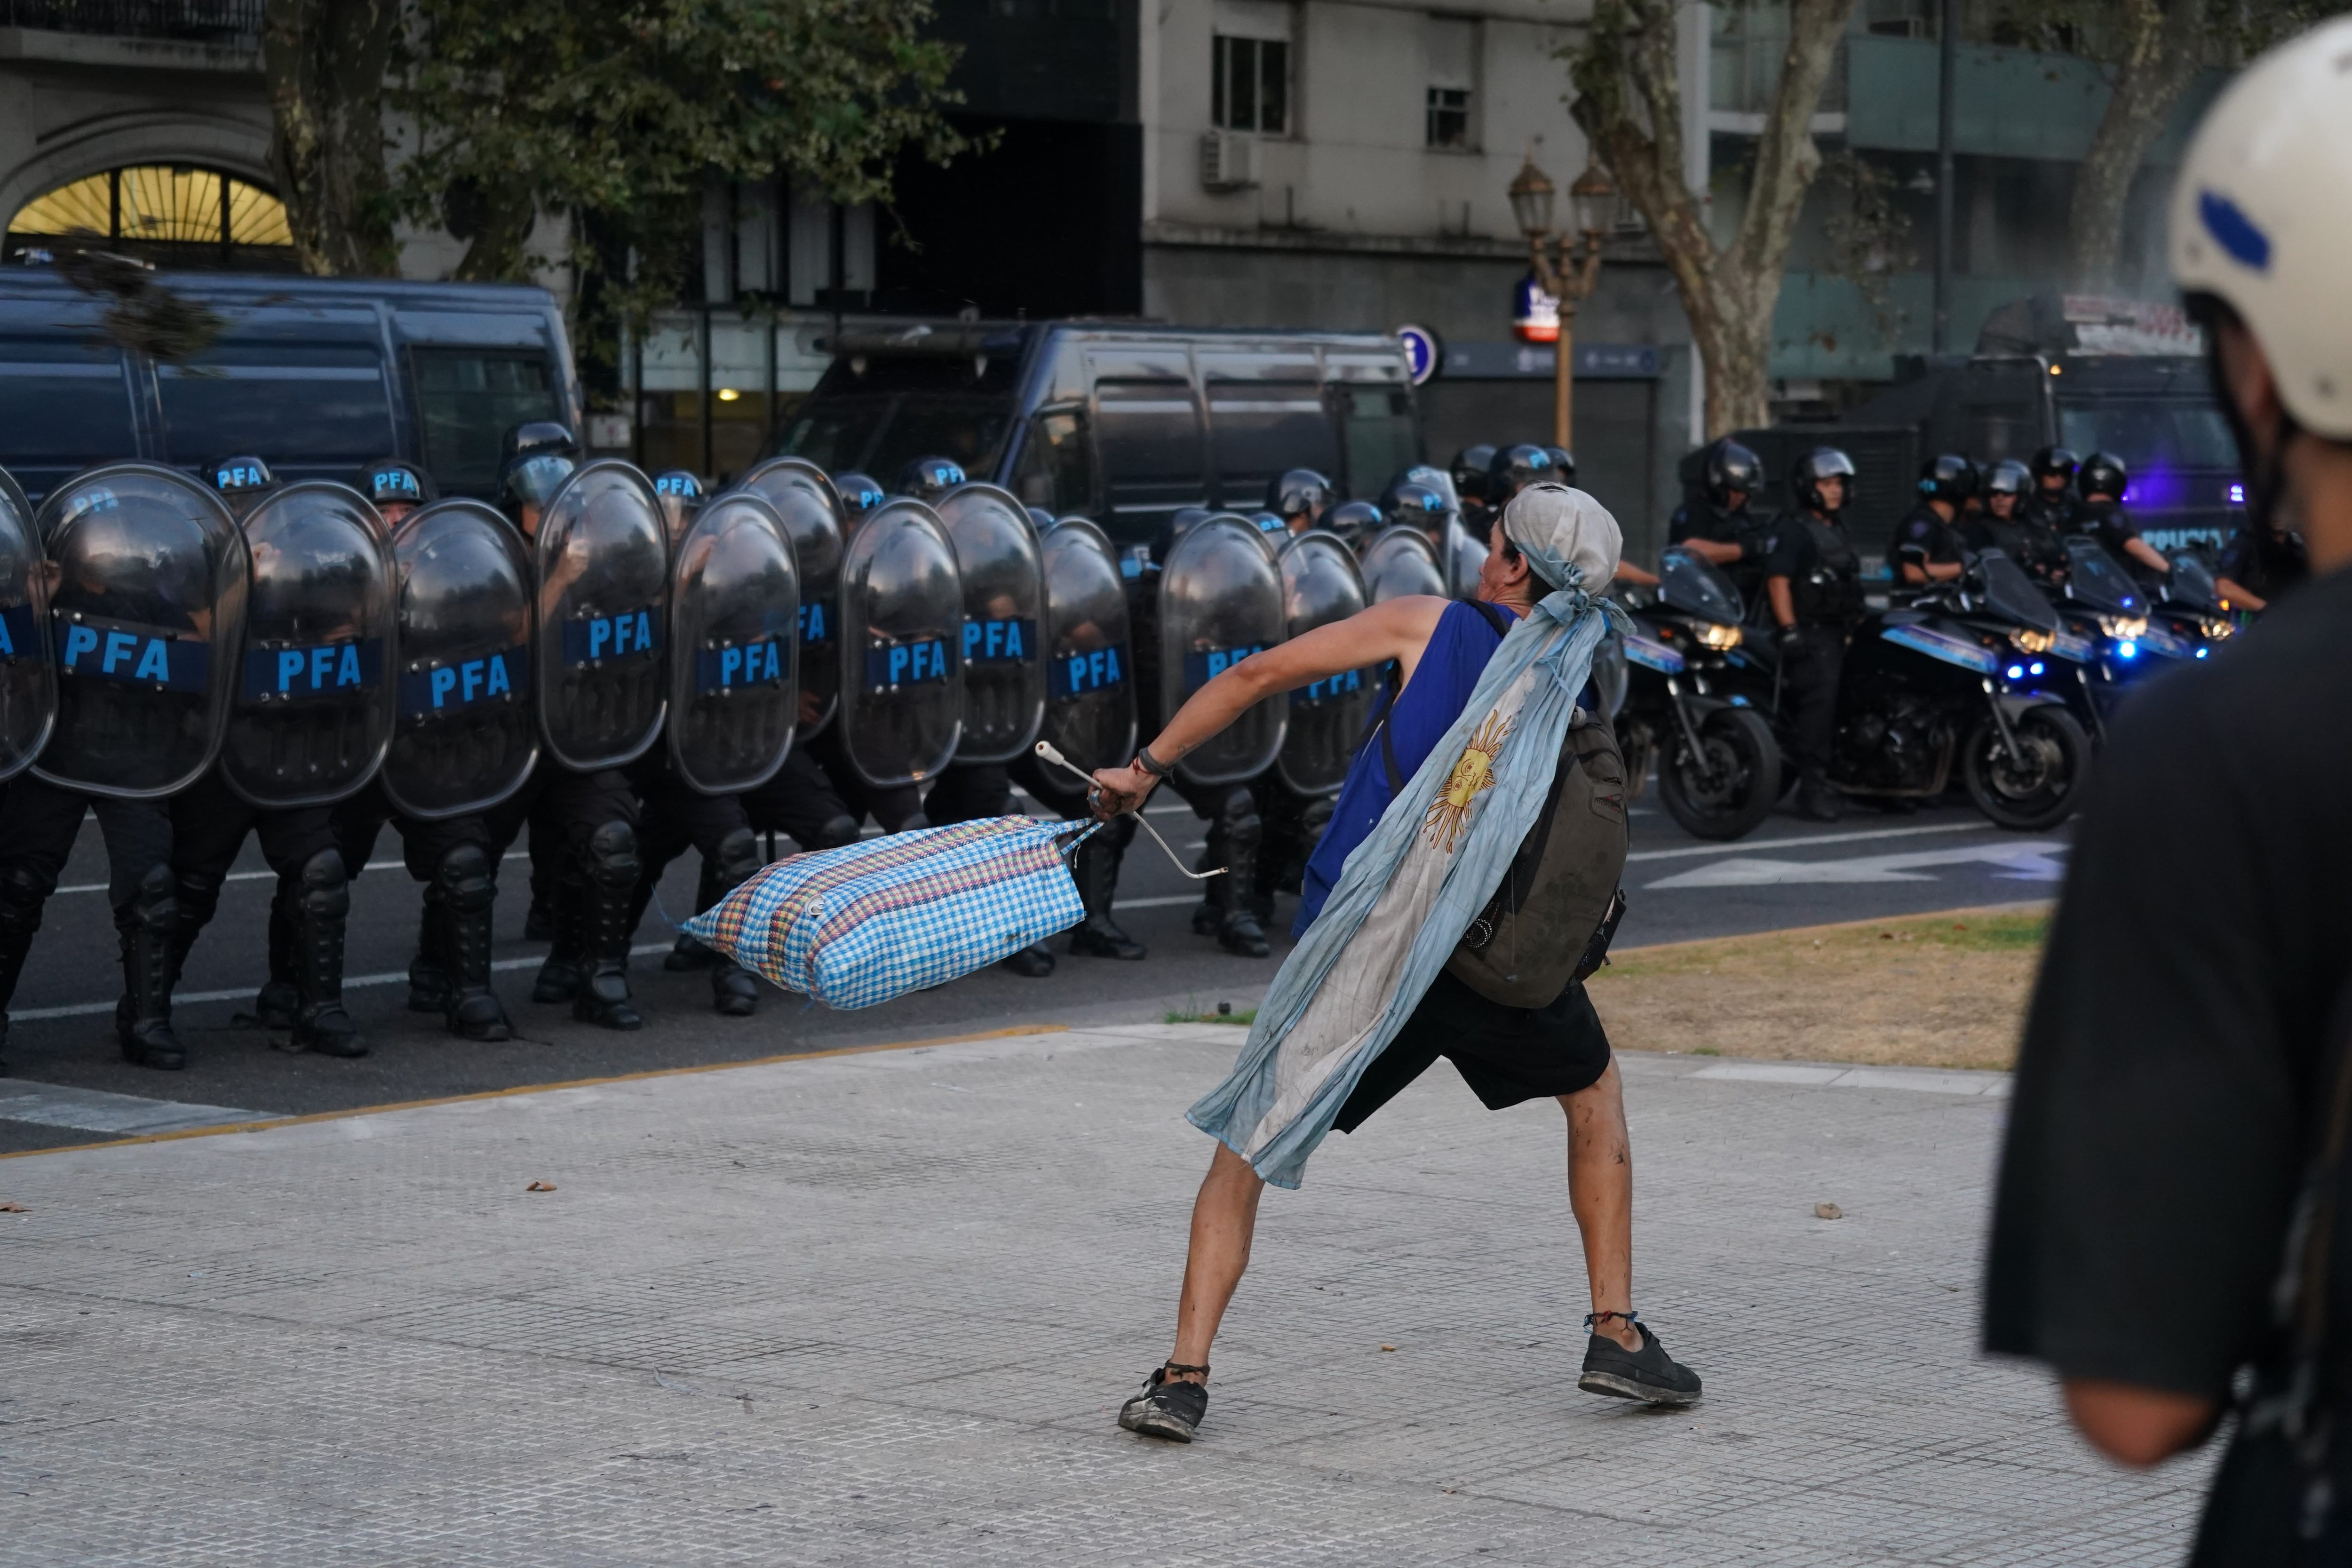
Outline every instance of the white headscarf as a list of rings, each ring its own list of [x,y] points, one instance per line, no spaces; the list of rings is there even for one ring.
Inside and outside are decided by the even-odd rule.
[[[1580,585],[1590,594],[1602,593],[1615,574],[1622,551],[1622,531],[1612,514],[1594,498],[1580,489],[1552,483],[1538,483],[1520,491],[1507,503],[1501,519],[1504,534],[1530,562],[1537,574],[1554,590],[1566,584],[1570,565],[1580,570]]]

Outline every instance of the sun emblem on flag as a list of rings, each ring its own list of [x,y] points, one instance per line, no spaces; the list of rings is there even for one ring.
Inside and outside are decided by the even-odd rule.
[[[1492,712],[1479,725],[1424,816],[1427,842],[1444,854],[1451,854],[1465,826],[1477,798],[1495,785],[1494,762],[1513,730],[1514,720]]]

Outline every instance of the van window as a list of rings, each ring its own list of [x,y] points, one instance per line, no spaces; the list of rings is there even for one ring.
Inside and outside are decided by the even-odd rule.
[[[2130,470],[2157,467],[2235,469],[2241,461],[2237,447],[2221,411],[2209,401],[2180,399],[2124,401],[2060,405],[2060,440],[2084,457],[2099,450],[2120,456]]]
[[[175,463],[204,462],[232,454],[255,454],[272,463],[362,463],[396,448],[389,395],[381,357],[363,344],[227,343],[216,344],[190,364],[158,366],[166,452]]]
[[[1221,506],[1236,509],[1259,507],[1270,481],[1286,469],[1307,467],[1334,479],[1339,466],[1339,447],[1318,383],[1212,383],[1209,388],[1209,413]]]
[[[540,352],[419,347],[411,350],[425,463],[444,492],[486,496],[496,489],[501,439],[506,429],[525,421],[562,419],[562,412],[549,362]]]
[[[1360,498],[1378,495],[1391,479],[1422,459],[1409,392],[1400,387],[1348,385],[1339,387],[1347,451],[1346,488],[1349,496]]]
[[[1043,412],[1032,419],[1012,488],[1024,504],[1043,508],[1058,517],[1090,510],[1094,503],[1093,462],[1084,415],[1075,411]]]
[[[1099,381],[1097,385],[1099,448],[1107,481],[1109,518],[1115,541],[1121,543],[1147,541],[1160,521],[1175,510],[1208,503],[1202,472],[1199,411],[1188,381]]]
[[[46,466],[77,468],[138,455],[130,390],[122,353],[110,346],[76,340],[0,337],[0,387],[5,387],[8,416],[0,433],[0,459],[10,465]]]

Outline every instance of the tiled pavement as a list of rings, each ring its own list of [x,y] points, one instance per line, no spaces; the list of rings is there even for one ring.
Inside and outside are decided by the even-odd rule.
[[[0,1564],[520,1564],[924,1563],[2163,1563],[2182,1555],[2202,1466],[2132,1478],[2100,1466],[2064,1433],[2042,1378],[1971,1354],[1989,1162],[2005,1101],[1977,1076],[1808,1082],[1706,1076],[1704,1058],[1628,1059],[1636,1150],[1639,1305],[1710,1389],[1695,1412],[1654,1414],[1574,1392],[1582,1271],[1563,1192],[1559,1113],[1544,1104],[1489,1117],[1444,1068],[1313,1162],[1303,1192],[1268,1194],[1255,1264],[1228,1321],[1203,1442],[1180,1449],[1116,1432],[1114,1406],[1166,1346],[1190,1195],[1209,1148],[1180,1112],[1229,1062],[1240,1031],[1197,1026],[1062,1034],[735,1068],[1,1163],[0,1284]]]

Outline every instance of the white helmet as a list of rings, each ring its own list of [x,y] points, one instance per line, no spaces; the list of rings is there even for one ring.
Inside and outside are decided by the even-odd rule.
[[[2198,126],[2175,185],[2170,210],[2170,259],[2176,282],[2185,293],[2210,293],[2232,306],[2265,352],[2288,413],[2305,428],[2331,440],[2352,440],[2352,304],[2345,284],[2352,253],[2352,17],[2339,17],[2307,31],[2261,57],[2231,82]]]

